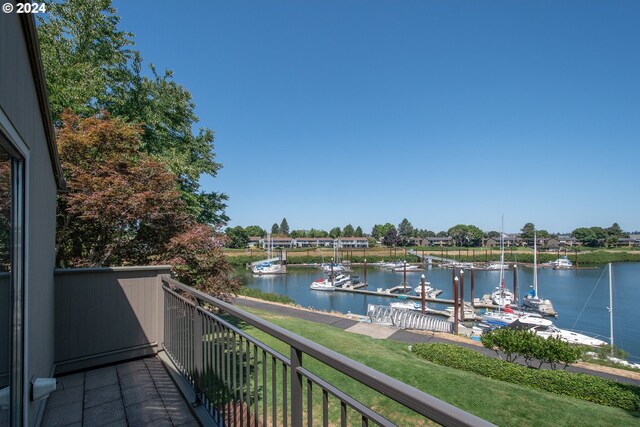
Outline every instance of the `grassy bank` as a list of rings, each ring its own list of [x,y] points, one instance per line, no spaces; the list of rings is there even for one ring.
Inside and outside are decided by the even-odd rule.
[[[408,351],[407,345],[389,340],[378,340],[346,332],[330,327],[257,310],[249,310],[256,314],[295,333],[310,339],[419,389],[501,426],[545,425],[564,426],[584,425],[597,426],[640,425],[639,415],[619,409],[604,406],[483,377],[475,374],[437,365],[422,359]],[[386,398],[356,385],[348,378],[329,367],[307,358],[304,363],[307,368],[323,377],[351,395],[356,396],[366,405],[374,408],[401,425],[427,425],[423,419],[390,403]],[[243,324],[242,328],[284,354],[288,354],[288,348],[277,340]]]

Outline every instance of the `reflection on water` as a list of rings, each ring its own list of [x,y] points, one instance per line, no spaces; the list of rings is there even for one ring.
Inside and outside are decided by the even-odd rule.
[[[604,337],[609,338],[609,287],[606,266],[590,269],[568,270],[538,269],[539,292],[542,297],[551,299],[559,316],[554,322],[559,327],[584,331]],[[263,276],[253,276],[243,269],[238,272],[246,286],[288,296],[300,305],[326,311],[349,312],[365,315],[368,304],[388,305],[394,298],[338,292],[310,291],[309,284],[323,275],[318,269],[307,267],[289,267],[287,275]],[[636,327],[637,321],[633,316],[637,302],[640,298],[640,263],[618,263],[613,266],[614,295],[614,332],[615,344],[640,360],[640,333]],[[426,271],[406,272],[407,286],[411,288],[419,285],[423,273],[434,288],[444,290],[440,298],[452,299],[452,270],[433,268]],[[403,283],[403,273],[392,272],[368,266],[367,273],[368,290],[389,288]],[[490,293],[499,283],[499,271],[474,271],[475,298]],[[530,290],[533,280],[533,269],[520,266],[517,271],[517,294],[522,295]],[[464,275],[465,299],[469,300],[471,292],[471,274],[467,269]],[[505,285],[512,289],[514,277],[513,271],[506,271],[505,276]],[[351,274],[359,275],[363,281],[364,270],[357,266]]]

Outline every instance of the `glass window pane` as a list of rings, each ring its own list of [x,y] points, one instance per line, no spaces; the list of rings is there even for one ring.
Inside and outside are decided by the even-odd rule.
[[[8,400],[11,375],[11,346],[12,338],[11,315],[11,282],[10,278],[11,264],[10,251],[11,243],[11,157],[0,146],[0,425],[7,425],[9,421],[9,408],[6,404]]]

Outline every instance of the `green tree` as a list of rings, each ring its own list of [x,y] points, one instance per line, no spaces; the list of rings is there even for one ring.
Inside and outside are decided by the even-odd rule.
[[[329,232],[329,236],[335,239],[341,236],[341,231],[340,227],[333,227]]]
[[[573,237],[580,241],[583,245],[591,247],[597,247],[602,246],[605,242],[607,235],[605,230],[600,227],[591,227],[589,228],[583,227],[576,229],[571,233]]]
[[[437,233],[436,237],[447,237],[449,236],[447,232],[445,231],[441,231]]]
[[[342,236],[347,237],[354,237],[355,231],[352,225],[350,224],[349,224],[343,228],[342,232]]]
[[[361,227],[359,226],[355,229],[354,236],[355,237],[364,237],[363,231]]]
[[[273,235],[277,235],[281,232],[280,231],[279,227],[277,223],[274,223],[271,228],[271,234]]]
[[[134,54],[130,48],[134,43],[132,34],[118,29],[120,19],[111,4],[111,0],[69,0],[47,3],[47,14],[36,15],[39,22],[38,33],[49,98],[50,109],[55,123],[60,124],[61,114],[65,108],[84,117],[98,113],[107,99],[117,87],[126,87],[131,78],[129,66]]]
[[[286,218],[283,218],[280,225],[279,230],[280,234],[287,236],[289,235],[289,227]]]
[[[228,227],[225,231],[227,238],[227,247],[232,248],[245,248],[249,240],[249,236],[245,229],[241,226],[237,226],[232,228]]]
[[[473,225],[467,225],[459,224],[450,228],[447,233],[451,236],[457,246],[479,246],[485,233],[480,229]]]
[[[320,230],[312,228],[313,229],[310,229],[308,233],[308,237],[315,238],[322,238],[329,237],[329,233],[324,230]]]
[[[263,237],[267,235],[266,231],[259,226],[255,225],[251,225],[244,228],[249,237]]]
[[[407,245],[409,240],[414,234],[414,228],[408,219],[404,218],[401,222],[398,227],[398,236],[400,240],[402,245]]]
[[[133,35],[117,28],[120,20],[111,4],[111,0],[66,0],[49,4],[47,14],[38,17],[40,24],[38,30],[48,91],[54,122],[59,124],[62,111],[68,109],[83,117],[92,116],[103,110],[128,122],[142,125],[143,149],[166,164],[176,177],[184,204],[183,209],[202,223],[221,225],[229,220],[225,212],[228,195],[218,192],[204,192],[200,190],[199,179],[204,174],[215,176],[221,167],[215,160],[213,131],[204,127],[195,132],[195,125],[198,121],[189,91],[173,81],[172,71],[159,75],[151,65],[151,77],[143,76],[141,54],[130,47],[134,44]]]
[[[529,242],[533,242],[534,236],[535,231],[536,233],[535,225],[532,223],[527,223],[522,227],[521,232],[521,237],[524,241]]]

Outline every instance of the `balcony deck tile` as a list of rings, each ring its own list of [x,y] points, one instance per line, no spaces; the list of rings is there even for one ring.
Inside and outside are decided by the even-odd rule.
[[[85,410],[92,407],[111,402],[117,400],[122,400],[122,396],[120,390],[119,384],[114,384],[101,387],[90,390],[87,390],[84,395],[84,406]]]
[[[46,427],[53,426],[182,426],[187,427],[199,425],[190,410],[189,406],[176,387],[161,361],[154,357],[149,357],[89,371],[58,377],[58,389],[49,397],[42,424]]]

